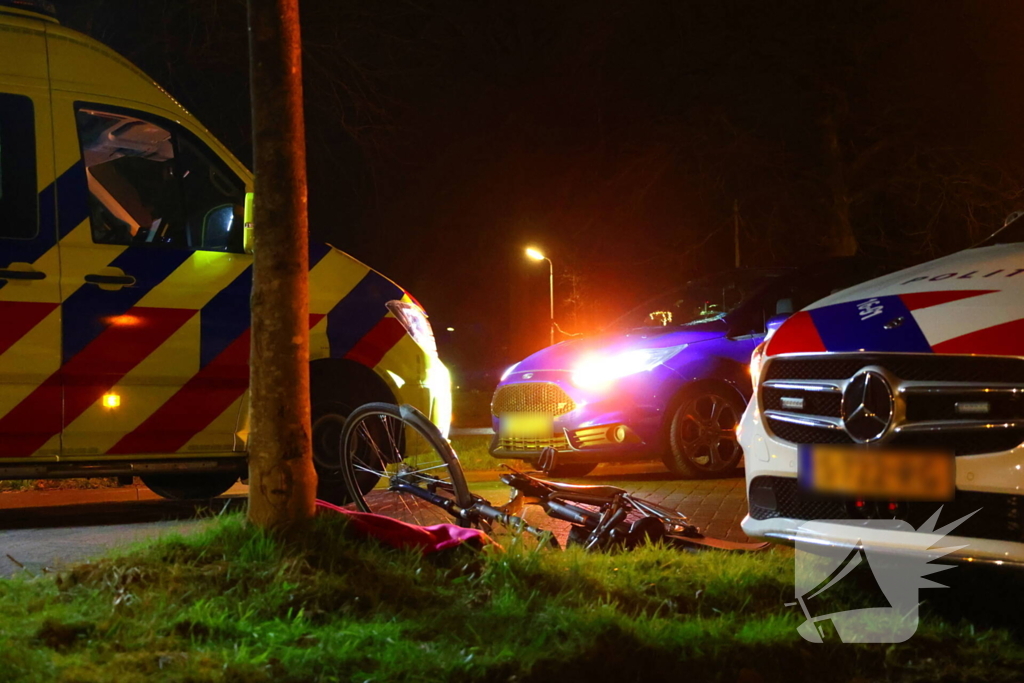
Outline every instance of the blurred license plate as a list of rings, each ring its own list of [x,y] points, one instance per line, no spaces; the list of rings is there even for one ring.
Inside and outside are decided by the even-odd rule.
[[[516,438],[523,439],[534,438],[551,439],[553,432],[553,417],[547,414],[539,413],[506,413],[501,417],[499,425],[499,436],[507,438]]]
[[[802,487],[817,493],[867,499],[900,500],[948,501],[953,499],[955,488],[955,462],[951,453],[907,450],[872,450],[827,446],[805,446],[800,451],[798,477]]]

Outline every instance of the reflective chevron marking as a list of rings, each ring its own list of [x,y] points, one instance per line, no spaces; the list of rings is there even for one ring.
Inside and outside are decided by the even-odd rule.
[[[329,245],[322,242],[310,240],[308,247],[308,269],[311,270],[333,249]]]
[[[0,301],[0,344],[0,356],[38,324],[58,306],[54,303],[39,303]]]
[[[4,240],[3,247],[3,257],[0,261],[0,267],[13,263],[34,263],[56,244],[55,204],[56,198],[52,183],[39,193],[39,231],[35,238],[28,240]],[[4,288],[9,282],[5,280],[0,280],[0,289]]]
[[[347,296],[338,303],[327,315],[328,321],[327,333],[330,345],[331,356],[337,358],[344,357],[369,333],[387,313],[386,302],[403,298],[404,291],[375,271],[369,271]]]
[[[54,352],[54,367],[39,365],[37,379],[9,393],[9,413],[0,412],[0,456],[26,456],[51,443],[76,420],[92,423],[105,416],[92,412],[103,393],[118,385],[142,360],[152,357],[198,310],[199,372],[159,407],[113,448],[133,452],[171,452],[181,449],[240,399],[248,385],[249,305],[252,272],[249,257],[219,253],[93,243],[89,219],[89,195],[83,163],[79,159],[39,192],[40,233],[37,239],[4,244],[4,255],[12,262],[28,262],[60,278],[63,302],[45,301],[44,293],[13,287],[0,294],[0,354],[47,333],[40,348],[60,343],[60,362]],[[386,302],[393,299],[410,300],[404,291],[379,274],[322,243],[310,241],[309,250],[312,320],[322,357],[347,358],[375,367],[406,333],[397,320],[387,317]],[[84,283],[84,276],[108,265],[136,278],[136,285],[111,292]],[[147,426],[158,442],[140,450],[128,446]],[[58,244],[73,249],[74,257],[60,262]],[[160,424],[162,414],[178,424]]]
[[[110,262],[109,266],[120,268],[127,274],[136,278],[136,285],[115,291],[106,291],[92,285],[82,287],[63,302],[63,358],[65,363],[69,362],[83,349],[92,343],[110,328],[111,320],[125,314],[151,290],[162,282],[191,255],[189,251],[138,247],[127,249]]]
[[[810,313],[806,311],[799,311],[786,320],[776,331],[770,340],[766,350],[766,356],[794,353],[816,353],[826,351],[825,346],[816,328]]]
[[[175,453],[217,418],[248,389],[249,369],[250,332],[247,328],[240,336],[195,375],[169,400],[135,430],[127,435],[106,453],[113,455],[144,453]],[[313,313],[309,318],[310,329],[325,316]]]
[[[107,454],[172,453],[179,449],[217,417],[247,389],[250,335],[247,329],[215,359],[206,365],[136,429],[125,436],[109,450]]]
[[[62,392],[59,372],[55,372],[12,410],[0,419],[0,433],[3,437],[0,441],[0,458],[9,457],[22,457],[32,454],[40,448],[53,436],[61,432],[61,414],[52,407],[60,405]]]
[[[1017,310],[1004,304],[1003,298],[1016,295],[1005,290],[941,290],[879,296],[816,307],[796,313],[780,327],[772,337],[767,350],[769,356],[790,353],[846,352],[997,353],[993,351],[974,350],[969,344],[978,343],[980,348],[1001,348],[1006,345],[989,333],[990,329],[1017,330],[1016,321],[1007,321],[1001,325],[992,326],[999,314],[993,315],[992,308],[1008,311]],[[971,330],[971,333],[950,338],[941,335]],[[956,316],[957,325],[953,327],[948,324],[951,314]]]
[[[945,291],[931,291],[901,294],[900,298],[909,311],[915,311],[965,299],[993,293],[1000,290],[947,290]]]
[[[359,362],[371,368],[375,367],[406,333],[405,329],[397,319],[389,316],[384,318],[368,333],[346,354],[346,358]]]
[[[79,160],[65,171],[56,181],[57,201],[57,222],[62,239],[87,219],[89,215],[89,193],[83,160]]]
[[[972,354],[1002,356],[1019,356],[1024,355],[1024,320],[1019,319],[979,330],[943,341],[934,345],[933,349],[937,353],[960,354]]]
[[[157,348],[196,312],[183,309],[155,309],[133,308],[130,312],[131,324],[111,325],[17,406],[0,420],[0,434],[29,433],[13,448],[7,448],[10,443],[6,438],[0,446],[0,456],[21,455],[34,452],[62,428],[58,425],[51,424],[45,408],[54,402],[53,391],[60,393],[62,378],[64,386],[64,424],[69,424],[113,386],[128,372]],[[39,424],[38,420],[45,420],[45,424]]]
[[[151,353],[117,381],[106,393],[118,394],[121,403],[115,411],[103,406],[102,400],[93,403],[75,419],[66,424],[63,431],[62,446],[70,451],[102,454],[151,416],[156,409],[172,397],[181,386],[198,371],[198,362],[194,352],[199,336],[199,315],[193,315]]]
[[[60,324],[60,312],[56,307],[51,313],[14,343],[6,353],[0,355],[0,381],[3,385],[3,389],[0,393],[0,419],[26,398],[44,381],[59,370],[60,364],[58,355],[53,347],[53,340],[59,338]],[[61,404],[58,399],[49,408],[59,422],[61,411]]]
[[[149,290],[136,305],[143,306],[177,308],[202,309],[234,282],[246,271],[251,271],[251,259],[245,256],[230,253],[199,250],[192,252],[185,261],[160,282]],[[248,317],[248,294],[241,301],[241,315]]]
[[[218,292],[201,310],[200,368],[204,368],[250,328],[250,314],[249,299],[252,288],[252,268],[250,265],[229,284]]]
[[[39,229],[37,237],[30,240],[5,240],[4,245],[5,262],[0,262],[0,266],[15,262],[35,263],[39,259],[56,244],[58,226],[62,238],[88,217],[87,187],[84,174],[83,162],[79,161],[69,168],[56,179],[38,193]],[[7,281],[0,280],[0,289],[7,285]]]

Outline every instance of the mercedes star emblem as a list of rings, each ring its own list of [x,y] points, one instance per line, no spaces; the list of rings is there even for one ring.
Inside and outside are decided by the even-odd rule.
[[[846,431],[857,442],[864,443],[876,440],[885,435],[892,421],[894,409],[894,398],[890,384],[882,374],[871,370],[862,370],[854,376],[843,392],[842,403],[842,414]]]

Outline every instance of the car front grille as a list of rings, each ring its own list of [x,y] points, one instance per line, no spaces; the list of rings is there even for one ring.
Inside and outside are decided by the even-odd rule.
[[[770,359],[766,364],[759,397],[767,428],[779,439],[796,444],[851,444],[856,442],[846,431],[843,420],[842,396],[846,385],[862,369],[871,368],[884,374],[891,386],[896,404],[892,428],[876,443],[893,447],[951,451],[958,455],[972,455],[1005,451],[1024,443],[1024,360],[1015,358],[906,354],[837,354],[833,355],[792,356]]]
[[[568,442],[563,434],[556,434],[549,438],[527,438],[503,436],[499,436],[497,440],[497,450],[518,453],[531,452],[537,452],[538,454],[546,448],[550,447],[560,451],[568,450]]]
[[[821,428],[807,425],[796,424],[780,420],[776,420],[769,417],[766,421],[773,434],[783,440],[798,444],[850,444],[854,443],[853,439],[843,430]]]
[[[570,412],[576,408],[575,401],[560,387],[550,382],[535,382],[506,385],[499,388],[492,399],[491,411],[493,415],[500,416],[506,413],[539,413],[556,417]]]
[[[752,519],[759,520],[786,518],[801,520],[830,520],[896,518],[905,520],[917,530],[941,507],[936,529],[970,514],[975,513],[953,531],[952,535],[1003,541],[1024,542],[1024,496],[958,490],[953,501],[943,503],[901,502],[896,513],[891,513],[884,506],[875,513],[873,507],[857,511],[852,501],[815,495],[802,490],[795,478],[768,476],[758,476],[751,480],[749,494],[749,512]]]
[[[837,393],[811,392],[800,392],[799,396],[805,403],[803,410],[809,414],[834,417],[841,417],[841,395]],[[763,408],[767,410],[784,410],[788,409],[781,403],[784,397],[793,396],[793,392],[769,386],[764,388],[762,395]]]
[[[847,379],[863,367],[873,365],[885,367],[897,377],[910,381],[968,382],[1014,382],[1024,385],[1024,361],[1016,358],[961,356],[933,354],[838,354],[832,355],[793,357],[783,357],[770,360],[764,371],[764,380],[782,380]]]

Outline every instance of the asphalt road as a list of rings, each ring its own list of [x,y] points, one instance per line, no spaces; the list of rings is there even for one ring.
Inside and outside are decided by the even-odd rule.
[[[102,555],[114,548],[170,533],[192,533],[209,523],[209,518],[222,510],[243,510],[248,488],[239,484],[224,496],[212,501],[184,502],[163,500],[142,486],[110,489],[0,493],[0,577],[10,576],[22,570],[35,574],[53,571]],[[702,481],[675,481],[659,465],[643,465],[602,466],[592,475],[576,482],[621,486],[647,499],[680,509],[710,535],[740,541],[747,539],[738,526],[746,508],[742,478]],[[507,500],[508,489],[496,481],[496,475],[470,472],[474,491],[499,505]],[[535,511],[527,517],[532,524],[550,526],[557,536],[562,530],[540,511]]]
[[[126,489],[98,489],[93,491],[51,491],[42,499],[34,492],[22,494],[14,493],[0,494],[0,577],[10,576],[22,569],[34,574],[58,570],[103,554],[111,549],[171,533],[189,533],[202,528],[213,514],[224,509],[242,509],[245,501],[244,494],[198,503],[170,501],[159,499],[123,500]]]

